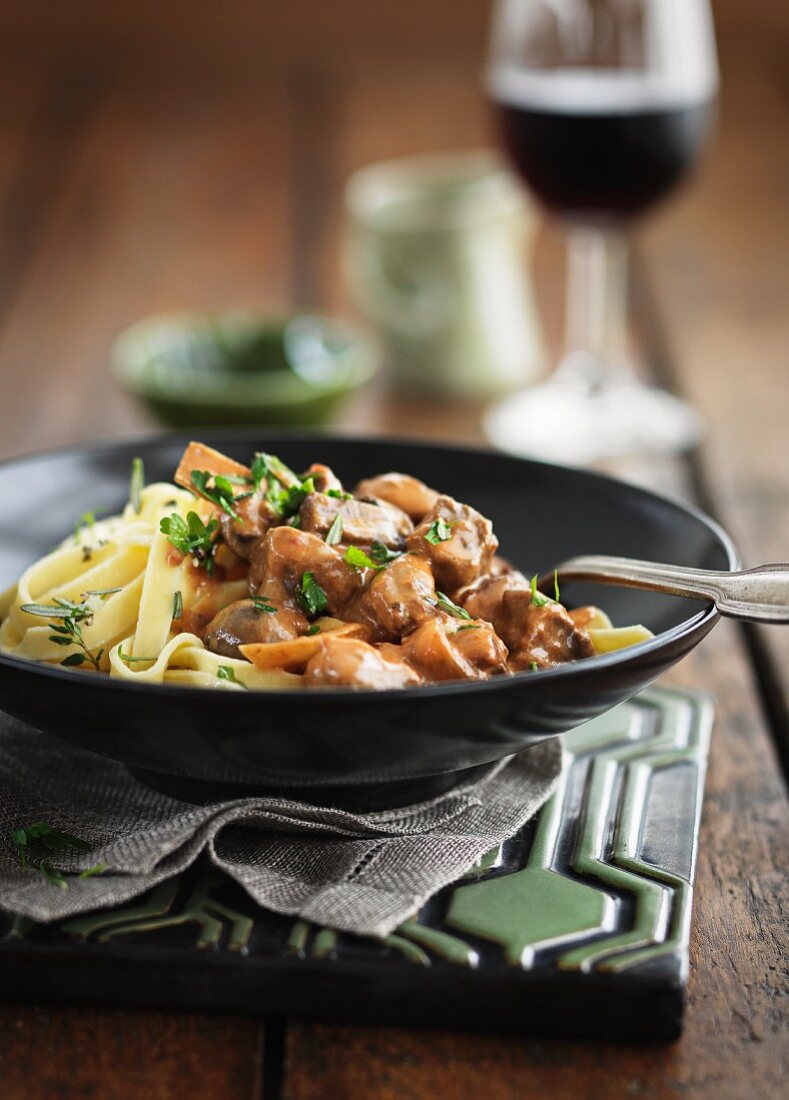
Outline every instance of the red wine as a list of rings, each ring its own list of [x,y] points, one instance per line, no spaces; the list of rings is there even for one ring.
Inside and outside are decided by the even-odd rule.
[[[544,95],[512,97],[497,103],[504,143],[514,165],[537,198],[556,213],[588,221],[619,221],[638,215],[671,191],[694,161],[711,124],[712,98],[649,105],[649,96],[611,95],[617,79],[608,78],[603,90],[609,94],[597,95],[597,79],[575,87],[576,94],[562,98]],[[554,82],[561,78],[558,74],[547,79]]]

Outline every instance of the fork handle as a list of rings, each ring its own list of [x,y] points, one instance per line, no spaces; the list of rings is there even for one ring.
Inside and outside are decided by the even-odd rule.
[[[789,563],[765,564],[752,569],[729,572],[705,570],[604,555],[590,555],[571,558],[557,566],[559,580],[592,582],[638,588],[686,597],[712,601],[721,615],[750,622],[771,623],[789,623]],[[553,580],[553,573],[541,577],[540,584],[549,590]]]

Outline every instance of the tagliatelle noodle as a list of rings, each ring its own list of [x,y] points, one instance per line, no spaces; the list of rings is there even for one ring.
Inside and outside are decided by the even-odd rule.
[[[241,686],[260,689],[299,688],[303,682],[301,677],[282,671],[263,672],[244,660],[219,656],[206,649],[201,640],[194,634],[182,633],[169,640],[152,664],[128,662],[121,656],[121,651],[128,656],[132,638],[127,638],[111,650],[109,655],[110,675],[134,682],[151,683],[177,682],[205,686],[207,676],[210,686],[223,687],[232,684],[232,680],[223,680],[218,676],[220,668],[229,668]]]

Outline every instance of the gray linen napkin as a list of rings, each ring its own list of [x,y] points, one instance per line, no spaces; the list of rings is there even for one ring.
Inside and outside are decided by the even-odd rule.
[[[515,833],[550,796],[562,768],[559,740],[548,741],[492,767],[484,775],[433,800],[385,812],[355,813],[272,797],[240,799],[195,807],[142,786],[122,765],[76,749],[0,714],[0,907],[44,923],[127,901],[188,867],[202,851],[265,908],[359,935],[385,936],[419,909],[429,896],[458,878],[495,845]],[[91,851],[49,853],[49,863],[67,876],[67,890],[51,883],[37,867],[22,866],[11,832],[40,821],[88,841]],[[107,865],[102,874],[80,879],[76,873],[98,863]]]

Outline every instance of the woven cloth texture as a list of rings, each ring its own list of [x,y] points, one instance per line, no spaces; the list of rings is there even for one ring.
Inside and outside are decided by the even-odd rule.
[[[383,937],[420,908],[433,893],[459,878],[490,849],[519,830],[550,796],[562,769],[559,739],[543,742],[433,800],[384,812],[357,813],[274,797],[249,797],[197,806],[168,797],[141,784],[122,764],[84,752],[0,714],[0,907],[43,923],[126,902],[185,869],[203,852],[265,908],[352,933]],[[22,866],[11,832],[40,821],[89,842],[91,851],[47,853],[44,858],[66,876],[66,890],[48,880],[37,866]],[[101,874],[81,879],[78,872],[100,863],[107,866]]]

